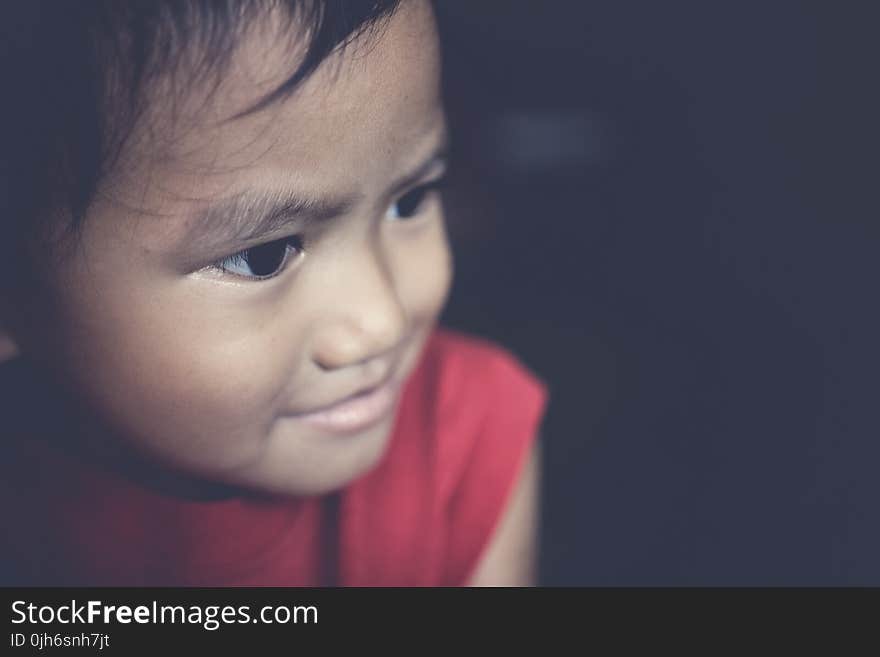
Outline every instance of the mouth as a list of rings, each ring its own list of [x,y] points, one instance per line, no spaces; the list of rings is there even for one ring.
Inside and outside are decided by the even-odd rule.
[[[392,377],[377,386],[345,398],[328,406],[308,412],[295,414],[290,417],[321,431],[339,434],[349,434],[363,431],[377,424],[388,416],[395,406],[400,386]]]

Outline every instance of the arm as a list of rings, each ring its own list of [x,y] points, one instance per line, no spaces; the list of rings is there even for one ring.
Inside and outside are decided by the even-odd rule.
[[[537,441],[514,487],[506,508],[490,540],[467,585],[472,586],[531,586],[536,583],[539,507],[540,473],[540,445]]]

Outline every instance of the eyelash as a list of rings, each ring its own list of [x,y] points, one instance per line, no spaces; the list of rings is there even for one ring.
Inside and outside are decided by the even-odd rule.
[[[261,281],[273,278],[283,272],[291,260],[294,253],[298,255],[303,253],[304,248],[301,236],[296,235],[264,243],[236,253],[217,262],[213,267],[231,275],[250,280]],[[257,274],[252,270],[261,256],[265,258],[272,256],[269,263],[272,267],[267,274]],[[233,270],[242,266],[247,267],[252,273],[242,273]],[[283,248],[280,253],[272,253],[271,249]]]
[[[304,251],[303,239],[298,234],[262,244],[240,251],[217,262],[212,267],[230,275],[253,281],[265,281],[280,275],[287,267],[295,255],[301,255]],[[391,207],[405,205],[403,215],[398,211],[397,215],[389,218],[395,221],[403,221],[411,219],[419,214],[429,194],[441,188],[445,183],[445,177],[415,187],[398,198]],[[272,255],[269,264],[273,267],[267,274],[256,274],[252,268],[252,259]],[[247,267],[252,273],[241,273],[233,270],[242,266]],[[283,247],[281,253],[272,253],[269,249]]]
[[[398,198],[394,205],[400,205],[404,203],[411,206],[409,212],[404,216],[398,216],[393,219],[397,220],[404,220],[409,219],[417,215],[424,204],[426,199],[430,193],[442,189],[445,185],[446,181],[445,176],[429,182],[415,187]]]

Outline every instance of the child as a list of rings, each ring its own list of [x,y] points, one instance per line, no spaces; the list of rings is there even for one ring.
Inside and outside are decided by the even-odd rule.
[[[449,287],[451,268],[438,189],[445,173],[446,128],[439,90],[438,42],[431,5],[423,0],[243,2],[35,2],[7,11],[6,105],[3,125],[2,216],[7,234],[0,339],[6,424],[0,498],[4,529],[0,556],[5,584],[156,585],[401,585],[526,584],[533,582],[537,486],[536,435],[545,389],[500,348],[434,327]]]

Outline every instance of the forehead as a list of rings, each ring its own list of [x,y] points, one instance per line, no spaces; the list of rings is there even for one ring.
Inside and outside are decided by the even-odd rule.
[[[428,2],[405,0],[392,17],[331,56],[289,96],[251,114],[237,116],[279,86],[299,64],[304,48],[288,21],[270,14],[246,33],[218,84],[205,83],[186,89],[183,74],[154,84],[145,112],[108,183],[112,196],[124,196],[129,205],[135,197],[157,209],[169,201],[209,201],[218,196],[257,186],[292,185],[315,191],[350,191],[408,165],[415,156],[436,141],[442,128],[439,50],[432,11]]]

